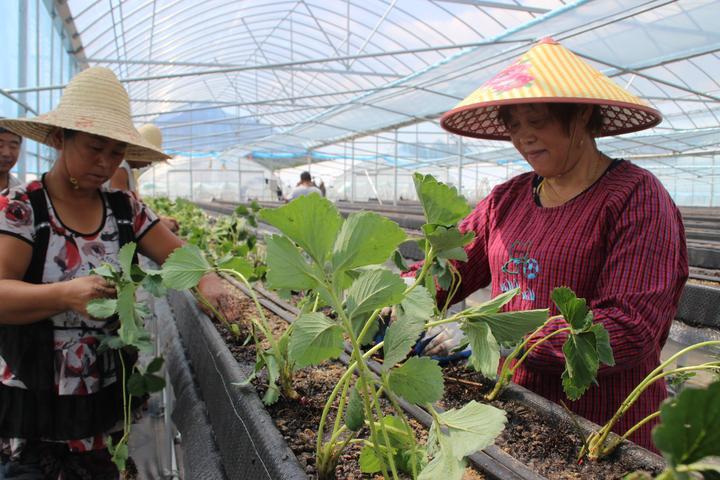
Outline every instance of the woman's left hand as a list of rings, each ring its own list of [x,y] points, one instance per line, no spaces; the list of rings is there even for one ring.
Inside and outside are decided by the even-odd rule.
[[[221,308],[221,299],[230,295],[227,289],[225,281],[215,273],[208,273],[202,277],[198,285],[198,289],[200,293],[208,302],[216,310]],[[213,317],[213,312],[208,309],[201,301],[200,305],[201,309],[208,315]]]

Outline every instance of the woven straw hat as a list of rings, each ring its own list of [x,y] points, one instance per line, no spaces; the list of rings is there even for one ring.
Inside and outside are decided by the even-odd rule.
[[[514,63],[489,80],[441,118],[442,127],[451,132],[464,136],[496,140],[511,140],[502,120],[498,116],[500,106],[505,105],[535,103],[573,103],[599,105],[603,122],[598,136],[616,135],[651,128],[662,121],[661,113],[616,84],[563,46],[551,39],[544,39],[534,46]]]
[[[153,145],[159,150],[162,150],[163,137],[160,128],[153,124],[145,124],[138,128],[138,132],[140,133],[142,137]]]
[[[68,129],[106,137],[118,141],[127,143],[125,158],[129,160],[149,162],[170,158],[157,147],[143,138],[133,125],[130,110],[130,101],[127,93],[113,72],[109,69],[102,67],[91,67],[76,75],[65,88],[59,103],[55,109],[45,114],[29,119],[0,120],[0,126],[31,139],[54,147],[50,133],[56,128]]]

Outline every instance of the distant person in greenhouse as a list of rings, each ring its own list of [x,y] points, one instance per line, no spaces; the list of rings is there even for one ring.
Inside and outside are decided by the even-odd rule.
[[[113,176],[105,185],[106,187],[121,190],[134,192],[139,198],[135,170],[140,170],[149,166],[151,162],[147,162],[128,160],[123,160]],[[144,124],[138,130],[144,139],[154,145],[157,149],[162,150],[162,132],[158,127],[152,124]],[[179,229],[178,221],[174,217],[159,216],[161,222],[175,234]]]
[[[0,127],[57,149],[57,158],[51,170],[40,179],[12,189],[7,197],[0,198],[0,391],[0,478],[44,479],[71,478],[115,479],[120,477],[106,446],[108,435],[117,441],[122,432],[124,388],[118,350],[99,350],[101,337],[116,334],[117,321],[91,319],[86,310],[87,301],[115,296],[115,288],[99,276],[90,275],[90,270],[106,262],[119,268],[118,249],[125,243],[136,241],[140,252],[160,264],[182,244],[132,192],[101,190],[124,158],[145,162],[166,159],[166,155],[139,134],[132,124],[129,97],[112,70],[95,66],[80,73],[68,84],[55,111],[30,119],[0,120]],[[201,290],[214,306],[223,292],[221,279],[209,274],[201,280]]]
[[[0,195],[5,195],[12,188],[20,186],[21,182],[14,176],[10,172],[14,167],[18,160],[22,142],[22,137],[4,128],[0,128]]]
[[[301,196],[308,195],[312,193],[316,193],[322,195],[321,190],[313,183],[311,175],[308,171],[303,171],[300,176],[300,180],[296,186],[292,191],[288,197],[288,202],[292,200]]]
[[[660,113],[616,84],[556,42],[546,38],[444,115],[440,124],[451,133],[475,138],[510,141],[533,170],[495,187],[461,224],[462,230],[475,232],[475,239],[466,248],[468,262],[455,262],[463,280],[452,302],[458,302],[479,289],[492,285],[492,296],[519,287],[521,293],[504,308],[509,311],[550,307],[552,316],[559,314],[549,296],[555,287],[568,286],[587,301],[590,308],[609,333],[616,366],[600,366],[597,382],[579,401],[571,401],[563,394],[561,375],[565,366],[562,347],[567,334],[560,334],[539,345],[516,371],[512,380],[553,401],[562,401],[574,412],[599,424],[607,422],[629,393],[659,362],[689,269],[683,225],[679,211],[664,187],[650,172],[622,159],[612,159],[598,150],[595,138],[632,132],[653,127],[661,121]],[[656,410],[667,395],[665,381],[655,382],[615,427],[622,433]],[[463,335],[454,324],[428,332],[435,336],[424,352],[428,355],[447,355]],[[645,448],[653,448],[650,432],[656,422],[647,423],[629,438]],[[567,325],[563,318],[549,325],[536,339]],[[438,304],[444,304],[447,293],[439,291]]]

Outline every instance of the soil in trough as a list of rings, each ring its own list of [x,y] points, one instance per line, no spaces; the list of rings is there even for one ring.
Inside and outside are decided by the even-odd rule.
[[[581,434],[571,425],[551,423],[541,415],[516,401],[505,401],[501,399],[489,403],[506,411],[508,420],[505,430],[496,440],[496,445],[522,462],[535,471],[551,480],[621,479],[627,474],[635,470],[633,465],[628,465],[613,456],[607,460],[595,462],[585,460],[578,464],[577,456],[582,444]],[[456,408],[472,400],[488,403],[482,397],[493,385],[478,373],[467,369],[465,365],[457,364],[445,368],[445,396],[441,403],[444,408]]]
[[[325,401],[345,370],[345,366],[332,362],[327,362],[319,366],[307,368],[297,371],[294,378],[294,387],[300,396],[299,400],[293,401],[281,397],[277,403],[266,408],[281,433],[310,479],[316,479],[315,456],[316,439],[315,432],[319,424]],[[340,480],[382,479],[381,475],[360,474],[359,461],[361,445],[355,444],[347,447],[339,460],[336,470],[336,478]],[[257,315],[254,303],[241,292],[237,291],[232,300],[228,300],[224,306],[223,312],[232,323],[244,324],[243,319],[250,315]],[[216,327],[238,362],[246,363],[255,361],[255,348],[253,344],[243,345],[244,339],[233,336],[223,323],[215,321]],[[279,337],[287,327],[287,322],[266,309],[265,314],[272,327],[273,333]],[[260,397],[265,393],[267,380],[263,371],[254,382]],[[427,436],[426,430],[412,418],[411,423],[416,432],[417,438],[424,442]],[[487,478],[469,466],[463,480],[480,480]],[[336,407],[329,414],[326,425],[326,437],[334,422]],[[391,413],[388,405],[382,402],[383,408],[387,415]],[[368,434],[367,430],[362,430],[359,438],[367,438]],[[405,480],[411,477],[401,476]]]

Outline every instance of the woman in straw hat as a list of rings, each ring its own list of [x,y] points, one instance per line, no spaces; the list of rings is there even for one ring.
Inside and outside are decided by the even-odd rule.
[[[107,192],[99,189],[113,174],[123,159],[148,162],[168,158],[157,147],[144,139],[132,125],[128,95],[112,71],[98,66],[81,72],[68,84],[57,109],[33,119],[1,120],[0,127],[48,145],[59,151],[57,161],[42,179],[11,190],[7,197],[0,197],[0,386],[0,448],[5,478],[116,478],[118,474],[105,446],[106,434],[114,428],[122,415],[122,387],[116,367],[118,363],[110,352],[98,352],[99,337],[113,333],[106,322],[88,317],[86,306],[89,300],[114,296],[114,288],[98,276],[89,276],[90,269],[106,262],[117,266],[120,245],[134,240],[142,253],[161,264],[182,242],[157,221],[156,215],[128,192]],[[206,276],[200,287],[214,304],[222,291],[218,277]]]
[[[629,392],[659,363],[660,352],[666,340],[688,272],[684,232],[680,214],[664,187],[651,173],[627,161],[609,158],[597,149],[596,137],[648,129],[661,121],[661,114],[618,86],[562,46],[549,39],[538,44],[441,118],[442,127],[456,134],[478,138],[510,141],[534,171],[517,176],[495,188],[462,223],[462,229],[475,231],[476,238],[467,248],[468,262],[457,264],[463,281],[453,303],[492,283],[492,296],[519,286],[521,293],[506,308],[510,310],[549,308],[557,314],[550,297],[553,288],[565,285],[587,300],[596,317],[608,329],[616,363],[615,367],[600,367],[598,382],[581,399],[572,403],[564,396],[560,377],[564,368],[563,334],[537,346],[515,373],[514,381],[554,401],[563,401],[575,412],[601,425],[609,419]],[[655,411],[667,394],[664,382],[655,383],[616,427],[621,432]],[[442,354],[457,343],[458,333],[453,327],[440,329],[425,354]],[[651,449],[650,422],[630,438]],[[563,319],[547,327],[544,335],[565,326]],[[445,295],[441,292],[437,302],[444,305]]]

